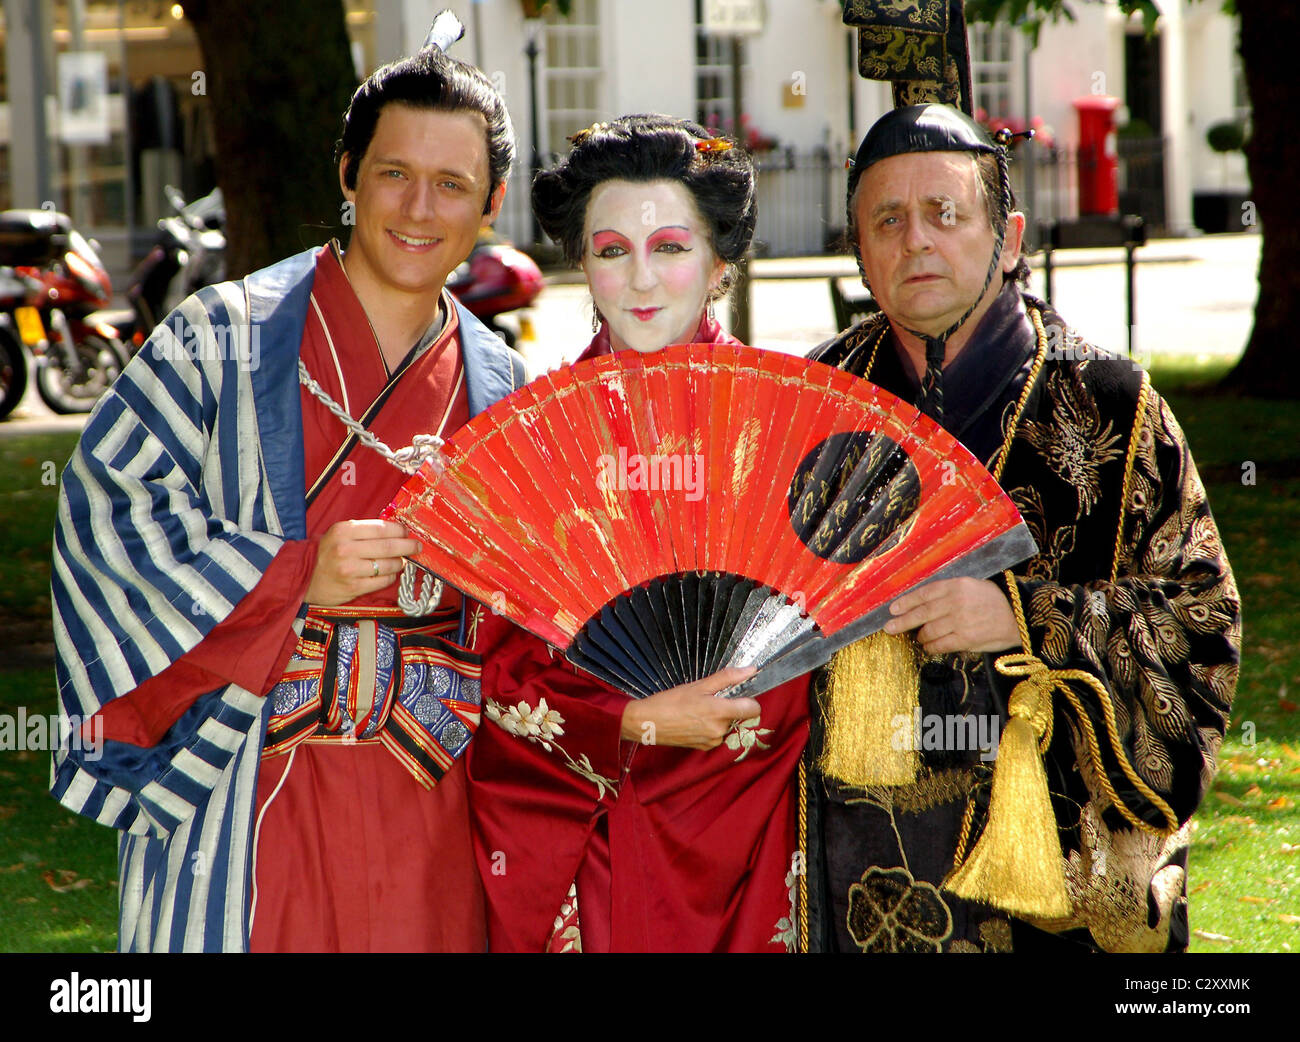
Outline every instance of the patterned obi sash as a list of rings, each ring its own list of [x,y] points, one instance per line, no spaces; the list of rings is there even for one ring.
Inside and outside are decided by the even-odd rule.
[[[314,608],[310,609],[294,654],[280,682],[269,693],[274,705],[262,756],[277,756],[306,741],[351,744],[377,741],[392,753],[425,788],[432,788],[467,746],[480,720],[480,657],[453,643],[459,623],[460,609],[443,610],[423,617],[406,617],[398,607]]]

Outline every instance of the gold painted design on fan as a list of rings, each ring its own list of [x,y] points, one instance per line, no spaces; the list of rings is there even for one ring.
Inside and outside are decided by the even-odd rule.
[[[730,488],[733,495],[741,496],[750,484],[758,462],[758,444],[762,429],[761,421],[757,418],[750,418],[738,432],[732,451],[732,468]]]

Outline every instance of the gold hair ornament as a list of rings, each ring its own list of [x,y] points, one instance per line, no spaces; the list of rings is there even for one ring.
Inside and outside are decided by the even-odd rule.
[[[586,128],[566,138],[575,147],[583,144],[592,133],[598,130],[602,130],[607,128],[609,124],[606,122],[596,122]]]

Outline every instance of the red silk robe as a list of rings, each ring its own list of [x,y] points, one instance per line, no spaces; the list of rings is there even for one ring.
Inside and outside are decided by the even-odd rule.
[[[474,842],[487,899],[489,948],[494,951],[784,951],[793,942],[792,913],[796,863],[796,774],[808,733],[808,684],[805,676],[760,696],[761,714],[710,752],[621,741],[621,717],[629,696],[574,668],[539,639],[479,607],[469,643],[483,658],[484,719],[467,755]],[[696,342],[736,342],[707,319],[696,333]],[[604,326],[581,358],[610,351]]]
[[[251,949],[255,951],[475,951],[484,947],[483,904],[467,823],[464,766],[460,761],[428,792],[377,742],[338,743],[309,740],[289,754],[263,758],[258,778]],[[142,745],[153,745],[201,694],[231,682],[265,695],[277,684],[298,642],[291,626],[305,597],[321,536],[338,520],[377,517],[407,477],[372,450],[358,445],[336,469],[307,511],[307,540],[286,542],[254,590],[194,649],[133,692],[104,706],[105,737]],[[300,353],[309,371],[331,397],[358,419],[389,385],[390,377],[366,316],[332,248],[319,253],[312,293],[321,311],[310,309]],[[369,428],[390,447],[408,445],[415,434],[435,431],[450,403],[444,434],[469,420],[455,309],[447,300],[448,323],[436,341],[397,376],[387,400]],[[348,432],[315,397],[301,389],[307,487],[331,465]],[[395,605],[397,583],[349,605]],[[448,588],[440,609],[459,606],[458,594]]]

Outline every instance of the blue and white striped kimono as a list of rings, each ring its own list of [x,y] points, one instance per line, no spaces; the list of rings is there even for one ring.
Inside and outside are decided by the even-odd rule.
[[[305,538],[304,459],[297,362],[314,274],[316,251],[306,251],[236,282],[204,288],[168,316],[98,405],[62,477],[54,541],[52,595],[60,704],[69,720],[85,722],[108,700],[128,693],[192,648],[254,587],[284,541]],[[67,807],[123,832],[119,856],[121,950],[247,950],[256,780],[271,702],[233,684],[202,696],[154,748],[107,741],[98,758],[67,742],[54,756],[52,793]],[[522,361],[457,302],[470,414],[476,414],[524,382]]]

